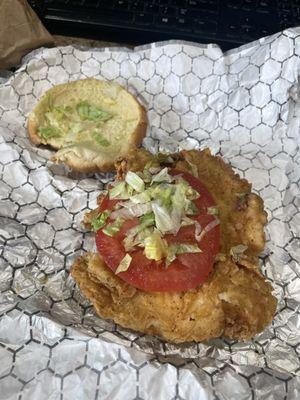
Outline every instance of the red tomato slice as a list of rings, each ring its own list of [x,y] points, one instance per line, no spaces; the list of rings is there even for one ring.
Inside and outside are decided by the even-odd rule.
[[[146,258],[143,253],[143,248],[130,252],[132,259],[129,269],[118,274],[119,277],[133,286],[146,291],[166,292],[181,291],[185,291],[194,288],[204,281],[213,267],[215,257],[219,250],[220,234],[220,227],[218,225],[205,234],[199,244],[202,253],[187,253],[179,255],[166,269],[164,261],[158,262]],[[137,224],[138,220],[136,218],[125,222],[118,234],[113,237],[107,236],[100,229],[96,234],[96,242],[97,248],[108,267],[114,272],[126,253],[122,242],[125,236],[126,231]],[[198,216],[192,218],[199,222],[202,229],[215,219],[213,216],[207,214],[207,207],[214,207],[215,203],[212,197],[203,184],[196,178],[188,173],[184,172],[172,171],[172,175],[179,174],[200,194],[200,198],[194,201],[200,212]],[[165,238],[169,243],[176,242],[188,242],[195,243],[195,226],[182,227],[177,235],[166,235]],[[105,198],[101,205],[101,210],[108,209],[112,209],[116,203]]]

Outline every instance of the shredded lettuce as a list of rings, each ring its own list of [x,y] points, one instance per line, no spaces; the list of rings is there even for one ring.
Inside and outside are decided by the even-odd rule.
[[[169,247],[174,250],[176,254],[193,253],[201,253],[202,251],[198,246],[198,244],[184,243],[172,243]]]
[[[187,215],[197,215],[199,214],[199,210],[198,209],[194,202],[190,201],[186,203],[188,204],[187,205],[185,209]]]
[[[93,131],[91,134],[92,138],[99,144],[102,146],[107,147],[111,144],[103,135],[103,134],[98,131]]]
[[[147,213],[140,217],[139,220],[141,225],[146,226],[154,225],[155,223],[155,217],[153,212],[149,212],[151,213]]]
[[[55,106],[53,109],[53,110],[56,114],[58,118],[59,114],[62,117],[68,117],[72,111],[72,108],[69,106],[65,106],[61,105],[63,106]]]
[[[113,221],[102,230],[111,237],[121,229],[118,220],[130,219],[134,217],[138,217],[138,224],[126,232],[123,244],[126,251],[135,251],[139,247],[144,248],[144,253],[147,258],[158,261],[164,259],[167,266],[175,259],[178,254],[189,253],[197,253],[202,252],[197,244],[185,243],[177,243],[169,245],[163,237],[166,234],[177,234],[181,227],[195,225],[195,241],[200,241],[203,236],[220,222],[214,221],[209,224],[202,230],[200,224],[189,216],[200,213],[193,201],[199,198],[199,193],[191,187],[189,183],[180,175],[174,176],[170,175],[167,167],[160,170],[152,167],[142,172],[127,172],[124,181],[115,183],[109,190],[109,199],[118,199],[117,207],[111,212],[110,217]]]
[[[184,215],[185,215],[185,211],[187,199],[186,194],[185,185],[184,185],[180,183],[175,186],[175,191],[172,197],[172,205],[171,218],[173,222],[173,233],[177,233],[179,230],[181,226],[181,220]]]
[[[219,209],[216,207],[208,207],[207,209],[207,213],[210,215],[219,215]]]
[[[180,227],[178,223],[178,221],[174,221],[171,215],[168,211],[164,206],[160,205],[158,201],[153,201],[152,204],[152,209],[154,213],[155,217],[155,224],[158,230],[164,234],[168,232],[177,233]]]
[[[145,184],[142,178],[141,178],[135,173],[131,171],[128,171],[125,177],[125,182],[130,186],[136,191],[139,193],[142,192],[145,188]]]
[[[181,254],[190,253],[200,253],[202,252],[200,248],[199,248],[197,244],[185,243],[173,243],[168,246],[166,260],[166,266],[168,266],[175,260],[177,255]]]
[[[213,221],[209,222],[199,234],[198,237],[196,233],[195,232],[196,239],[199,243],[205,235],[221,223],[220,222],[216,217]]]
[[[188,163],[190,171],[194,177],[195,176],[197,178],[199,177],[198,172],[197,166],[188,160],[188,158],[185,158],[185,161]]]
[[[172,204],[172,198],[174,190],[174,186],[173,186],[166,184],[161,184],[157,186],[151,191],[152,198],[154,199],[158,199],[163,207],[170,209],[170,208]]]
[[[156,155],[152,157],[150,161],[147,162],[144,168],[146,170],[150,170],[148,169],[154,168],[159,170],[161,168],[161,164],[171,164],[175,161],[173,159],[169,154],[165,153],[157,153]]]
[[[82,101],[76,105],[76,110],[79,116],[82,120],[90,120],[96,122],[104,122],[112,118],[112,115],[109,113],[89,104],[87,101]]]
[[[56,127],[54,128],[60,129],[62,126],[64,122],[64,117],[65,115],[61,112],[54,109],[56,108],[53,108],[53,109],[45,113],[45,118],[47,126]]]
[[[123,259],[122,259],[115,272],[115,274],[119,274],[118,273],[127,271],[131,263],[132,259],[132,258],[127,252],[126,254]]]
[[[110,211],[106,210],[94,218],[93,219],[91,222],[92,229],[95,231],[96,231],[102,228],[106,223],[106,221],[110,214]]]
[[[144,169],[143,172],[137,172],[137,173],[143,180],[146,184],[151,182],[152,178],[152,174],[149,169]]]
[[[133,228],[128,232],[127,231],[127,235],[123,240],[123,244],[126,252],[127,251],[131,251],[137,246],[144,247],[144,241],[146,237],[150,236],[153,232],[153,227],[148,228],[143,227],[145,228],[139,230],[137,234],[136,232],[138,231]],[[134,228],[137,228],[141,226],[139,225]]]
[[[151,198],[150,191],[146,190],[145,191],[137,194],[131,197],[130,199],[133,203],[137,204],[141,204],[146,203],[151,201]]]
[[[71,131],[75,134],[76,134],[80,133],[83,129],[83,126],[81,122],[70,122],[69,126],[70,130]]]
[[[168,168],[166,167],[161,170],[156,174],[152,177],[151,185],[152,184],[155,182],[165,182],[169,183],[173,182],[174,178],[168,173]]]
[[[116,220],[108,224],[103,228],[102,232],[111,237],[115,236],[120,230],[124,221],[122,218],[117,218]]]
[[[154,215],[153,213],[148,213],[139,218],[139,224],[130,229],[127,233],[127,236],[132,238],[136,235],[146,230],[146,228],[153,226],[154,226],[155,222]]]
[[[127,189],[127,185],[125,181],[121,181],[116,184],[108,190],[110,199],[129,199],[130,196]]]
[[[194,225],[197,221],[194,220],[186,216],[184,216],[181,221],[181,226],[189,226]]]
[[[135,204],[130,201],[128,201],[126,205],[122,202],[122,208],[116,210],[111,213],[111,218],[114,219],[119,218],[117,217],[122,217],[126,219],[129,219],[133,217],[138,217],[146,213],[151,212],[151,205],[150,203],[140,204]]]
[[[157,159],[159,163],[164,164],[171,164],[175,161],[174,160],[171,156],[171,155],[167,153],[163,153],[159,152],[155,157]]]
[[[198,243],[201,239],[201,234],[202,228],[199,222],[197,221],[195,221],[195,238]]]
[[[157,230],[153,230],[155,231],[150,235],[145,238],[144,243],[145,248],[144,249],[145,256],[149,259],[154,259],[152,260],[158,261],[165,257],[167,254],[167,248],[168,250],[167,242],[163,239],[162,238]]]
[[[43,139],[47,140],[55,138],[57,138],[61,137],[61,135],[57,128],[50,126],[46,127],[40,127],[38,130],[38,131],[40,135]]]

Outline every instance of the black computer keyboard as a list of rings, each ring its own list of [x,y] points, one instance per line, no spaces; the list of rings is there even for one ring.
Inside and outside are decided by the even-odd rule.
[[[226,1],[218,0],[132,0],[51,0],[37,1],[29,0],[29,2],[41,18],[45,25],[51,33],[87,37],[100,40],[107,40],[139,44],[168,39],[179,39],[207,43],[217,43],[225,50],[293,26],[300,25],[300,0],[230,0]]]

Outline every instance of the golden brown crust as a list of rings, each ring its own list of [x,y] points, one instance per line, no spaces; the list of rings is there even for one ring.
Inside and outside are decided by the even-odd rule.
[[[265,242],[264,227],[267,221],[267,215],[263,207],[263,200],[257,195],[251,192],[251,184],[246,180],[241,178],[233,170],[230,165],[226,164],[219,156],[212,156],[208,148],[201,151],[194,150],[171,154],[174,160],[173,166],[176,170],[191,172],[191,164],[197,168],[198,177],[212,195],[219,209],[219,215],[221,230],[221,241],[220,252],[228,254],[231,248],[237,245],[242,244],[248,246],[246,253],[250,258],[256,257],[264,248]],[[146,164],[155,157],[144,149],[135,149],[125,157],[119,159],[116,163],[117,176],[122,179],[128,170],[137,171],[143,169]]]
[[[228,259],[224,262],[217,263],[213,272],[205,283],[197,288],[186,292],[164,293],[145,292],[134,288],[123,281],[109,270],[97,254],[88,253],[73,263],[72,274],[83,293],[93,304],[100,317],[110,319],[123,326],[141,332],[159,336],[170,342],[178,343],[190,341],[203,341],[223,335],[235,339],[248,339],[264,329],[271,321],[276,308],[276,301],[271,292],[272,288],[257,271],[236,264]]]
[[[41,144],[41,140],[40,137],[37,132],[38,126],[37,122],[33,114],[30,114],[29,116],[27,125],[29,137],[32,143],[37,145]]]
[[[190,167],[186,160],[196,166],[199,178],[214,198],[220,212],[219,215],[221,230],[221,247],[220,251],[223,253],[229,253],[230,249],[236,245],[243,244],[248,247],[247,252],[248,256],[257,256],[264,248],[265,242],[264,227],[267,222],[267,215],[263,207],[263,200],[257,195],[251,192],[251,184],[246,180],[241,178],[233,170],[230,165],[226,164],[219,156],[212,156],[208,148],[200,152],[195,150],[181,152],[183,159],[178,161],[175,165],[176,169],[189,171]]]
[[[264,329],[272,320],[276,307],[276,299],[271,295],[272,288],[260,273],[257,256],[264,246],[265,239],[263,230],[266,220],[262,199],[251,192],[251,186],[246,180],[242,179],[219,157],[212,156],[207,148],[202,151],[185,151],[172,155],[173,161],[172,166],[178,170],[196,173],[213,197],[220,211],[219,217],[221,226],[221,245],[220,250],[223,254],[215,264],[212,272],[204,284],[190,291],[171,293],[145,292],[130,286],[109,270],[98,255],[88,254],[73,264],[72,274],[81,290],[93,304],[100,317],[112,319],[123,326],[145,333],[157,335],[171,342],[179,343],[193,340],[202,341],[224,335],[233,339],[248,339]],[[136,171],[142,170],[149,161],[157,161],[157,157],[142,149],[134,149],[125,157],[121,157],[116,161],[117,177],[122,180],[128,170]],[[232,247],[243,243],[249,247],[246,253],[233,260],[230,251]],[[87,214],[85,221],[88,225],[95,212],[99,213],[97,209]],[[99,195],[98,207],[103,199]]]

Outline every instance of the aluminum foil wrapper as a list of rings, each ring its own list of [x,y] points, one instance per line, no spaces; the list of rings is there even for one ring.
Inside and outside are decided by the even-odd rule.
[[[299,189],[300,169],[299,137],[300,107],[298,77],[300,66],[300,29],[291,29],[223,54],[219,47],[173,41],[154,44],[132,50],[119,48],[91,49],[65,47],[33,51],[14,74],[2,80],[0,87],[0,250],[0,399],[179,399],[300,399],[300,313],[299,245],[300,237]],[[69,275],[70,266],[78,255],[93,248],[93,236],[81,226],[83,214],[95,206],[97,196],[113,175],[78,175],[50,162],[52,151],[31,145],[26,130],[26,117],[43,93],[54,85],[84,77],[93,77],[117,81],[138,97],[148,110],[149,126],[143,145],[151,151],[160,151],[210,147],[213,152],[221,155],[236,171],[253,183],[253,188],[264,200],[269,219],[266,230],[268,240],[261,262],[262,271],[273,286],[278,302],[278,309],[272,325],[249,342],[215,340],[208,343],[173,345],[152,337],[137,334],[98,318]]]

